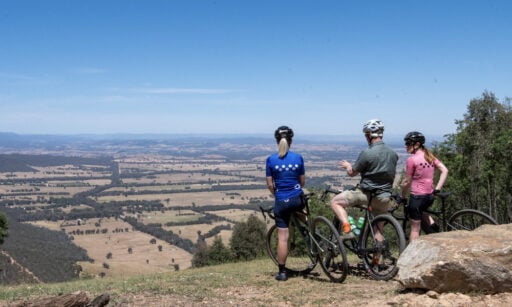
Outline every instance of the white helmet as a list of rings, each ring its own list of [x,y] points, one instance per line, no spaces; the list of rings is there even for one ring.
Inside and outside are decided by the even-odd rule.
[[[363,132],[368,135],[372,137],[381,137],[383,136],[384,126],[383,122],[378,119],[372,119],[365,123],[363,127]]]

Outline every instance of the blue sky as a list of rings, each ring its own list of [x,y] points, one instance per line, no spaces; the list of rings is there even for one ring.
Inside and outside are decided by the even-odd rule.
[[[0,0],[0,131],[26,134],[127,133],[272,133],[277,126],[284,124],[291,126],[297,134],[316,134],[339,135],[360,133],[362,123],[371,118],[381,118],[386,125],[386,133],[402,135],[411,130],[421,130],[428,136],[455,132],[454,120],[462,118],[471,99],[480,97],[485,90],[493,92],[500,101],[512,95],[512,17],[512,1],[278,1],[170,1],[48,1]]]

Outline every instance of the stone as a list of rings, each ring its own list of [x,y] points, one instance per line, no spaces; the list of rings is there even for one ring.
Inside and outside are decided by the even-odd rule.
[[[512,291],[512,223],[503,225],[484,225],[472,231],[454,231],[421,236],[409,244],[398,260],[399,271],[396,279],[406,288],[432,290],[439,293],[448,292],[459,292],[463,293],[474,292],[496,293]]]

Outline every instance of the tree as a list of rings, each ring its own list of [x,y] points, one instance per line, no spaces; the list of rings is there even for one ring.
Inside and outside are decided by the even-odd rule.
[[[265,241],[267,229],[265,223],[254,215],[250,215],[246,222],[237,223],[233,228],[233,232],[230,241],[230,245],[231,251],[235,260],[250,260],[265,255],[266,245]]]
[[[206,244],[202,244],[197,247],[195,251],[191,263],[192,261],[192,267],[200,267],[207,266],[208,264],[208,253]]]
[[[450,172],[444,189],[453,192],[452,202],[468,208],[478,209],[491,215],[501,223],[509,221],[510,217],[509,206],[512,196],[511,178],[512,174],[512,162],[509,157],[512,150],[512,111],[509,98],[504,103],[500,103],[492,93],[484,92],[480,98],[472,99],[462,120],[457,120],[457,133],[446,136],[445,141],[434,147],[434,153],[448,168]]]
[[[8,235],[8,222],[6,217],[1,211],[0,213],[0,244],[3,244],[4,240]]]
[[[216,236],[211,247],[208,248],[208,265],[212,265],[219,264],[231,261],[233,257],[232,256],[230,249],[225,246],[220,236]]]

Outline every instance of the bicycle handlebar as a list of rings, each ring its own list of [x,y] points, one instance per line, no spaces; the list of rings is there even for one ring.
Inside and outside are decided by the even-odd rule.
[[[260,209],[265,221],[266,221],[267,217],[267,214],[271,219],[275,219],[275,215],[273,213],[273,207],[263,208],[263,206],[259,205]]]

